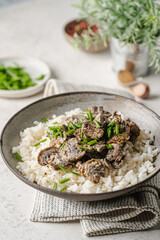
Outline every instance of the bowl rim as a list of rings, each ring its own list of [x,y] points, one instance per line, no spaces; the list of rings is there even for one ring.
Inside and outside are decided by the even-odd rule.
[[[116,94],[108,93],[109,92],[88,91],[78,91],[76,92],[70,92],[58,94],[44,98],[43,98],[32,103],[26,106],[14,114],[7,122],[4,126],[1,132],[0,137],[0,152],[3,160],[12,173],[25,183],[30,186],[42,192],[53,195],[52,193],[57,193],[57,197],[64,198],[68,197],[67,196],[71,197],[72,196],[74,201],[74,196],[76,197],[80,196],[89,197],[95,196],[95,195],[100,198],[103,195],[102,200],[105,200],[104,196],[106,195],[110,196],[111,195],[118,194],[114,197],[117,197],[125,194],[131,192],[131,191],[136,189],[141,186],[156,175],[160,171],[160,167],[155,171],[153,173],[149,174],[147,178],[135,184],[125,188],[113,191],[106,192],[100,193],[81,193],[63,192],[56,190],[55,190],[39,185],[36,183],[30,181],[18,171],[15,171],[9,164],[7,160],[5,157],[3,150],[3,138],[5,131],[7,127],[18,114],[23,112],[23,111],[31,106],[48,99],[61,97],[70,95],[87,94],[91,94],[104,95],[112,97],[120,97],[135,103],[139,105],[149,111],[160,121],[160,117],[158,114],[142,103],[140,103],[133,99]],[[79,200],[82,201],[99,201],[94,199],[92,200]],[[112,198],[115,196],[111,197],[113,196],[109,197],[105,199],[107,199]]]

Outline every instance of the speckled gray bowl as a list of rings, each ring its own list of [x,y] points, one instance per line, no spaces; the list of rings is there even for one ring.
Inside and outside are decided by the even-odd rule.
[[[26,107],[14,115],[9,121],[4,128],[2,132],[1,139],[1,151],[4,161],[11,171],[19,178],[27,184],[36,189],[43,192],[59,197],[72,200],[81,201],[94,201],[108,199],[120,196],[133,190],[142,185],[156,174],[157,174],[160,169],[160,153],[157,157],[155,161],[155,171],[151,174],[143,181],[139,183],[124,189],[110,192],[106,193],[94,194],[80,194],[65,192],[56,191],[48,188],[43,187],[29,181],[16,169],[17,163],[17,159],[13,155],[11,151],[12,147],[18,145],[20,138],[19,133],[27,127],[33,126],[33,121],[37,120],[41,121],[43,117],[47,118],[52,116],[53,114],[60,115],[69,110],[79,107],[85,109],[89,106],[97,105],[98,106],[104,106],[105,109],[112,112],[118,110],[123,113],[132,120],[136,122],[141,127],[145,129],[151,130],[155,137],[155,144],[158,148],[160,145],[160,117],[155,113],[143,105],[136,102],[136,101],[123,97],[116,95],[106,93],[90,92],[79,92],[73,93],[62,94],[46,98],[36,102]]]

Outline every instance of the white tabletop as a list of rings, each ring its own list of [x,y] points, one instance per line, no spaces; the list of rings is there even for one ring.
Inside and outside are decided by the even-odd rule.
[[[116,74],[112,70],[112,64],[109,51],[96,54],[88,54],[74,49],[64,40],[62,28],[67,21],[76,17],[79,12],[70,5],[76,1],[63,0],[59,1],[53,0],[34,0],[15,4],[15,5],[5,7],[0,9],[0,57],[15,56],[33,56],[38,57],[48,63],[53,72],[53,76],[61,81],[68,81],[74,83],[79,83],[103,86],[111,88],[121,88],[117,82]],[[22,182],[13,175],[7,168],[0,157],[0,240],[40,240],[44,239],[51,240],[55,239],[59,240],[63,239],[84,239],[81,227],[78,222],[72,223],[33,223],[28,220],[30,216],[34,202],[34,199],[36,191]],[[42,97],[42,93],[33,97],[19,100],[10,100],[0,98],[0,132],[8,119],[17,111],[28,104]],[[151,98],[142,102],[149,106],[160,115],[160,75],[149,75],[144,80],[151,86]],[[151,231],[136,232],[124,234],[120,234],[109,236],[96,237],[93,239],[126,239],[130,238],[131,240],[140,239],[146,239],[158,240],[160,235],[160,230],[149,230]]]

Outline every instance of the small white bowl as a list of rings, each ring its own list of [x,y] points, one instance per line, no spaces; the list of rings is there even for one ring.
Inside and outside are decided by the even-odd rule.
[[[12,57],[8,58],[4,58],[0,59],[0,65],[2,64],[7,67],[8,66],[15,66],[14,63],[18,64],[20,67],[24,67],[24,71],[28,73],[30,76],[32,80],[34,80],[42,75],[42,74],[46,76],[41,80],[37,80],[36,83],[37,83],[35,86],[20,90],[4,90],[0,89],[0,97],[11,98],[22,98],[37,94],[39,92],[43,90],[45,84],[48,80],[50,78],[51,72],[48,66],[42,61],[36,58],[30,57]]]

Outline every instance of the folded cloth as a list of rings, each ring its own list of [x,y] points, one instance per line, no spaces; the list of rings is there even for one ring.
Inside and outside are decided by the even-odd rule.
[[[156,225],[160,220],[160,206],[159,202],[160,184],[160,173],[150,180],[143,186],[124,196],[109,200],[94,202],[76,202],[58,198],[41,192],[37,192],[35,203],[31,216],[31,221],[40,222],[58,222],[80,220],[81,225],[85,235],[88,236],[94,236],[106,234],[118,233],[148,229]],[[128,93],[116,91],[114,90],[89,86],[79,86],[61,82],[53,79],[48,82],[44,93],[44,97],[59,93],[66,92],[85,90],[108,91],[106,92],[116,93],[121,95],[131,97]]]

